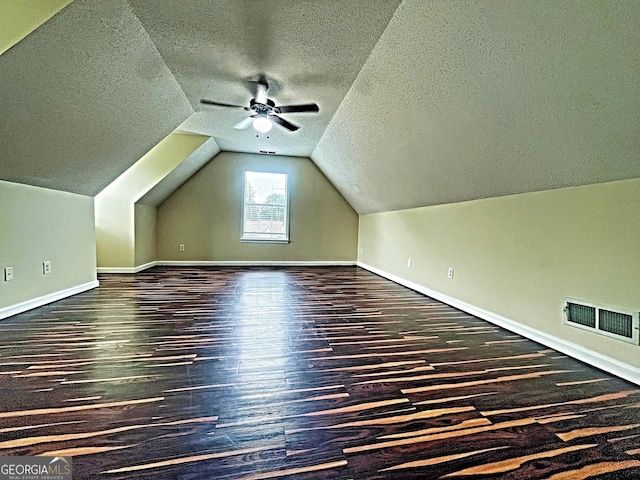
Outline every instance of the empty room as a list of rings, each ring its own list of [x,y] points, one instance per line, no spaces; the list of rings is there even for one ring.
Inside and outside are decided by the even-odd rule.
[[[440,0],[196,0],[185,2],[129,0],[0,0],[0,479],[487,479],[640,479],[640,6],[633,0],[494,1]]]

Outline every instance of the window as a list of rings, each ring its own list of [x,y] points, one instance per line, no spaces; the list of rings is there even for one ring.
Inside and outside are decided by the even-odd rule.
[[[243,226],[242,235],[242,241],[289,242],[288,202],[288,175],[284,173],[263,172],[244,170]]]

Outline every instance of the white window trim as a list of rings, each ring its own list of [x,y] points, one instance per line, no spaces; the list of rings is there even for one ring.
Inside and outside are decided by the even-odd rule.
[[[271,169],[262,167],[258,168],[243,167],[242,176],[242,205],[240,241],[244,243],[256,243],[287,244],[291,243],[290,236],[290,172],[286,169]],[[245,220],[245,212],[246,172],[284,174],[286,177],[286,197],[285,205],[286,209],[285,214],[285,232],[286,238],[282,239],[256,238],[247,238],[244,236]]]

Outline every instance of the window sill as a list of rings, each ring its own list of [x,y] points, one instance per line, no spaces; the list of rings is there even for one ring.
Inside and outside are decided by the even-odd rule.
[[[292,242],[288,239],[281,240],[277,239],[260,239],[246,238],[242,238],[239,240],[243,243],[267,243],[284,244],[288,244]]]

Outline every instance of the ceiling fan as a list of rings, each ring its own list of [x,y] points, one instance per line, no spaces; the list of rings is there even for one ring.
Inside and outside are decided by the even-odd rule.
[[[274,101],[267,97],[268,83],[263,80],[256,82],[256,97],[250,100],[249,106],[244,106],[225,103],[205,99],[201,99],[201,104],[225,107],[242,108],[247,111],[251,112],[251,115],[237,123],[233,128],[240,129],[245,129],[252,125],[258,132],[265,133],[272,129],[272,124],[275,123],[290,131],[297,131],[300,127],[279,116],[279,114],[288,113],[315,112],[319,112],[319,106],[315,103],[281,106],[275,105]]]

